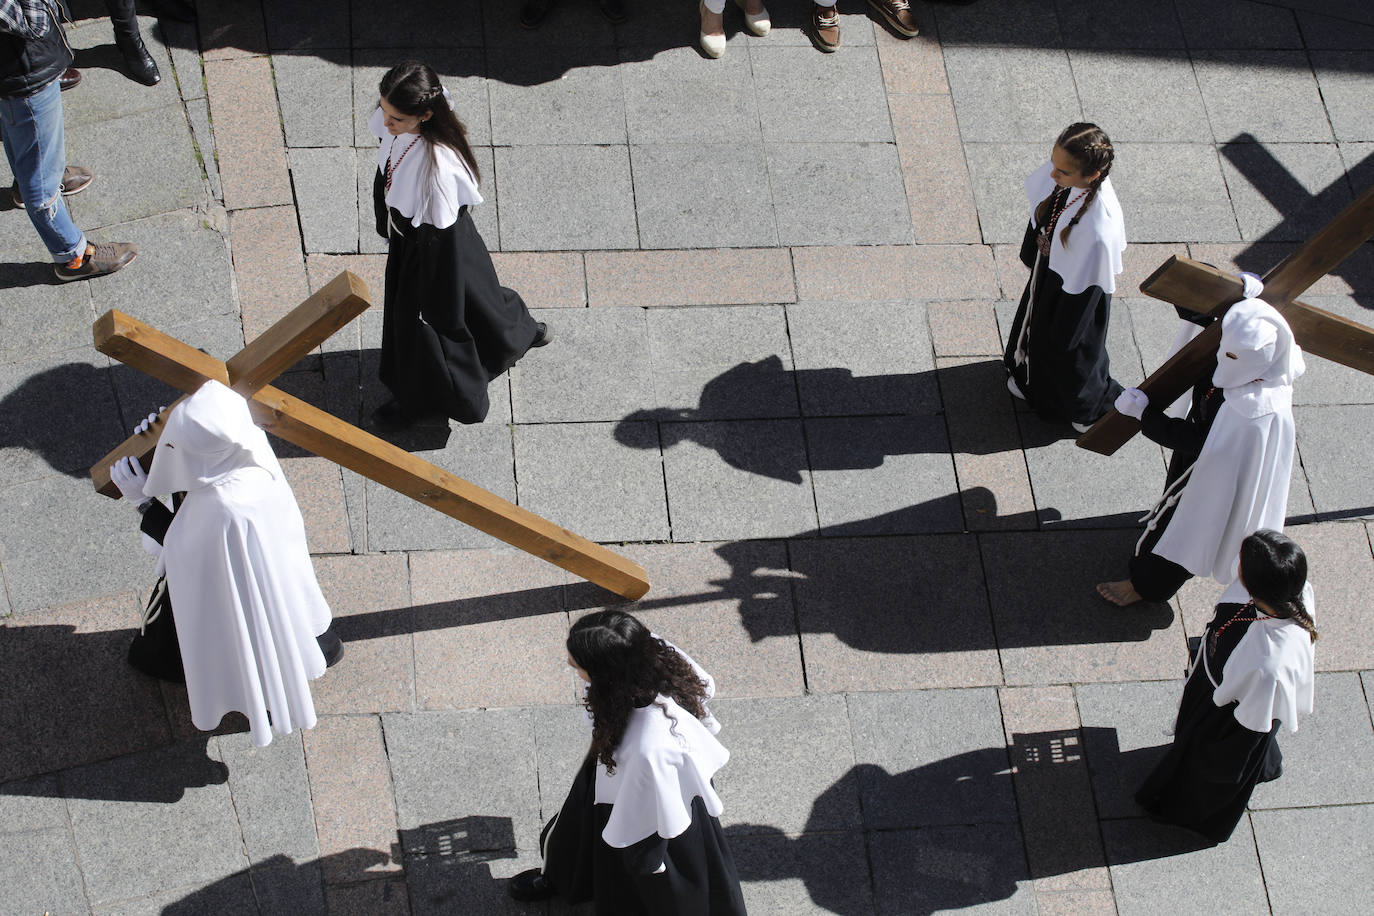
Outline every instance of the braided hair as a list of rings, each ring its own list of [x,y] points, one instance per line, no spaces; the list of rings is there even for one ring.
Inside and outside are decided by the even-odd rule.
[[[468,141],[466,128],[453,112],[444,96],[439,77],[432,68],[420,61],[406,60],[391,68],[382,78],[379,85],[379,94],[395,109],[407,115],[420,116],[429,111],[432,115],[419,123],[418,132],[429,141],[431,161],[434,155],[433,146],[437,144],[448,146],[466,163],[475,180],[480,180],[480,172],[474,155]]]
[[[1108,176],[1114,159],[1114,148],[1104,131],[1096,125],[1088,122],[1077,122],[1066,128],[1057,138],[1055,145],[1074,159],[1084,174],[1098,172],[1097,177],[1090,185],[1086,196],[1076,213],[1061,231],[1060,236],[1061,243],[1067,247],[1070,232],[1095,199],[1102,184]],[[1036,221],[1042,225],[1051,211],[1055,196],[1062,190],[1056,186],[1049,196],[1037,206]]]
[[[1298,544],[1280,532],[1261,528],[1244,539],[1240,549],[1240,569],[1244,585],[1251,596],[1271,609],[1276,616],[1282,619],[1292,619],[1307,631],[1312,641],[1316,642],[1318,635],[1314,621],[1303,603],[1302,595],[1307,576],[1307,561],[1304,553]]]

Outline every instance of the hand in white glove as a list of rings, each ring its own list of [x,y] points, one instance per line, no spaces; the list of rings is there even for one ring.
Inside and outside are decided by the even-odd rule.
[[[110,478],[116,485],[125,499],[135,506],[139,505],[148,498],[144,490],[144,485],[147,480],[147,476],[138,461],[130,457],[124,457],[110,467]]]
[[[161,412],[165,411],[167,407],[163,406],[158,411],[151,413],[147,417],[134,427],[133,433],[136,435],[143,433],[156,421]]]
[[[1137,388],[1126,388],[1117,398],[1114,405],[1116,410],[1122,414],[1139,420],[1142,416],[1144,410],[1149,404],[1149,398],[1144,392]]]

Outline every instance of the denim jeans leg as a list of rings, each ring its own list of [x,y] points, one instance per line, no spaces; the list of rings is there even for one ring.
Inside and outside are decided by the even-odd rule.
[[[65,164],[65,143],[62,105],[58,81],[54,80],[41,90],[28,96],[0,98],[0,123],[6,155],[24,201],[30,219],[56,263],[68,263],[86,248],[86,238],[72,220],[61,195],[61,185]]]

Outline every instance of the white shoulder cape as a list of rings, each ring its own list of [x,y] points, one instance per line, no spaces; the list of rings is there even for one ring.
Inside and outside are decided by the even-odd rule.
[[[415,226],[426,224],[442,229],[455,224],[462,206],[473,206],[484,202],[476,181],[467,165],[455,151],[442,144],[433,145],[421,137],[402,159],[402,153],[419,134],[391,135],[386,129],[382,112],[378,107],[369,118],[369,127],[379,140],[377,160],[379,169],[384,176],[389,156],[400,162],[393,171],[392,185],[385,195],[387,205],[396,209]]]
[[[1060,217],[1051,244],[1048,266],[1062,279],[1064,291],[1069,294],[1079,294],[1089,287],[1097,287],[1109,294],[1115,293],[1115,277],[1122,272],[1122,255],[1127,245],[1122,211],[1109,176],[1104,179],[1093,203],[1070,233],[1069,246],[1065,247],[1061,240],[1062,230],[1082,208],[1082,200],[1067,208]],[[1026,179],[1025,186],[1033,223],[1036,208],[1057,186],[1050,176],[1053,163],[1047,162]],[[1071,189],[1070,200],[1074,200],[1079,193]]]
[[[1236,701],[1235,718],[1245,728],[1258,732],[1268,732],[1277,718],[1291,732],[1297,732],[1298,714],[1312,714],[1314,694],[1314,653],[1310,634],[1294,621],[1283,619],[1261,619],[1251,624],[1223,667],[1222,677],[1213,694],[1213,699],[1218,708]],[[1311,588],[1308,584],[1304,589],[1304,603],[1310,615],[1316,617]],[[1223,596],[1223,601],[1236,599]],[[1248,595],[1238,600],[1248,600]]]

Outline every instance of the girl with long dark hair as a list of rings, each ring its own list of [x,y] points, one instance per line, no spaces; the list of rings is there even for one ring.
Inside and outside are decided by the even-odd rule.
[[[464,127],[452,110],[449,96],[432,69],[419,61],[405,61],[392,68],[381,79],[379,105],[368,123],[380,140],[373,192],[377,232],[388,240],[380,376],[394,397],[373,414],[378,426],[402,429],[427,415],[441,413],[464,424],[483,421],[489,409],[487,386],[492,379],[509,369],[529,348],[545,345],[552,337],[545,324],[534,321],[519,294],[500,285],[488,251],[470,216],[471,207],[484,201],[478,189],[480,173]]]
[[[1032,270],[1010,331],[1004,357],[1010,392],[1026,401],[1046,420],[1071,423],[1081,433],[1110,409],[1123,387],[1111,378],[1106,343],[1111,300],[1126,243],[1122,211],[1109,178],[1115,151],[1105,132],[1092,123],[1074,123],[1061,132],[1052,149],[1050,160],[1025,180],[1025,186],[1032,212],[1021,249],[1021,260]]]
[[[1296,733],[1298,714],[1310,714],[1313,706],[1315,628],[1312,590],[1307,581],[1307,559],[1298,544],[1275,530],[1261,529],[1245,538],[1240,548],[1239,577],[1225,592],[1196,649],[1178,713],[1173,744],[1139,789],[1135,799],[1153,819],[1187,828],[1218,844],[1227,840],[1244,814],[1255,784],[1279,778],[1283,760],[1276,738],[1281,725]]]
[[[650,632],[640,621],[623,611],[609,610],[589,614],[573,624],[567,642],[569,664],[585,683],[584,704],[593,729],[590,750],[559,813],[545,827],[539,840],[544,865],[511,878],[510,895],[527,902],[557,895],[570,905],[594,900],[596,914],[671,916],[735,916],[746,913],[736,868],[718,818],[723,808],[711,780],[730,755],[714,737],[720,727],[705,705],[715,688],[711,677],[679,649]]]

